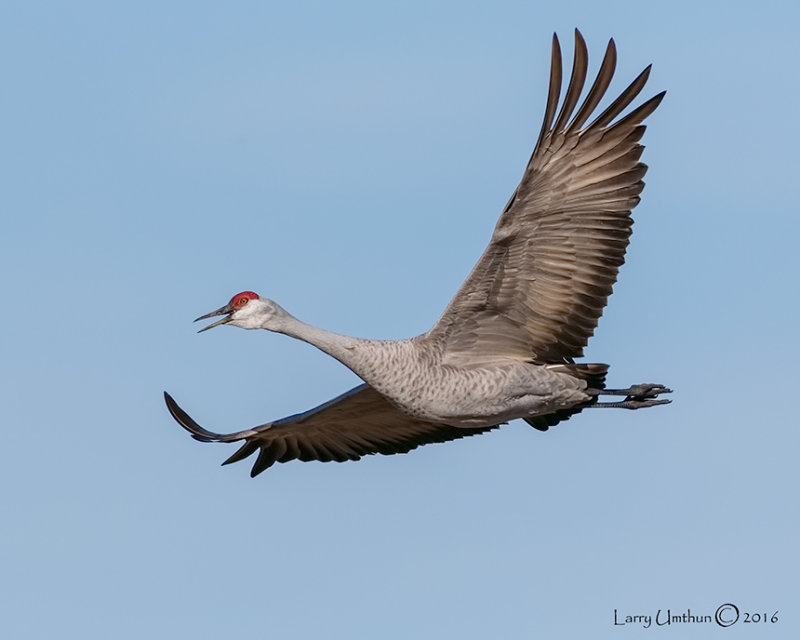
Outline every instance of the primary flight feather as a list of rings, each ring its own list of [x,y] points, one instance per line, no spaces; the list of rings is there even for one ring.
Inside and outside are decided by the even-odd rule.
[[[585,42],[576,29],[573,70],[560,108],[562,62],[559,41],[554,34],[548,99],[540,135],[520,183],[502,213],[486,250],[437,323],[426,333],[408,340],[378,341],[338,335],[301,322],[272,301],[248,291],[236,295],[226,305],[198,319],[224,316],[201,331],[223,324],[279,332],[313,344],[354,371],[365,383],[315,409],[226,436],[203,429],[165,392],[169,413],[200,442],[244,442],[225,464],[258,454],[250,475],[254,476],[277,462],[295,460],[356,461],[363,455],[404,453],[424,444],[451,440],[488,431],[519,417],[541,431],[589,407],[641,408],[670,402],[657,396],[671,391],[659,384],[641,384],[622,389],[605,388],[606,364],[576,364],[604,309],[623,260],[631,232],[631,211],[638,203],[647,166],[640,162],[644,121],[662,101],[664,91],[622,116],[647,82],[649,66],[598,116],[594,112],[611,82],[616,62],[615,44],[611,39],[595,80],[578,108],[586,77],[588,57]],[[620,401],[599,402],[600,395],[624,396]]]

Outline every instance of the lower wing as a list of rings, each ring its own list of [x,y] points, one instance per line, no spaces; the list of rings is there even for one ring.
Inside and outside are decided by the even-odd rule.
[[[278,462],[319,460],[324,462],[333,461],[359,460],[362,456],[379,453],[386,455],[405,453],[425,444],[448,441],[486,432],[498,426],[467,429],[422,421],[402,413],[369,385],[363,384],[311,410],[249,429],[229,434],[219,434],[206,430],[198,424],[165,392],[165,400],[172,417],[197,440],[204,442],[245,442],[224,464],[236,462],[258,452],[257,458],[251,471],[251,478]]]

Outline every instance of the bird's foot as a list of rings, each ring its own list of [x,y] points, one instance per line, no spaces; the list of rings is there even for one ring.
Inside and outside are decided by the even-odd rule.
[[[650,398],[654,398],[661,394],[671,393],[671,389],[665,387],[659,384],[646,383],[631,386],[628,390],[627,396],[628,398],[638,400]]]
[[[625,396],[623,400],[611,402],[595,402],[590,406],[597,407],[636,409],[665,404],[672,402],[667,399],[660,399],[657,397],[661,394],[671,393],[671,389],[659,384],[647,383],[634,385],[625,389],[602,389],[595,392],[597,396],[604,395],[610,395]]]

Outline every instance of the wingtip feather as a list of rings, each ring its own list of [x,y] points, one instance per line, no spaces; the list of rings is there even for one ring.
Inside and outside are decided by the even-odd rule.
[[[175,421],[191,434],[194,439],[203,442],[233,442],[247,437],[253,431],[249,430],[228,434],[221,434],[209,431],[201,426],[182,409],[172,397],[165,390],[164,397],[168,410]]]

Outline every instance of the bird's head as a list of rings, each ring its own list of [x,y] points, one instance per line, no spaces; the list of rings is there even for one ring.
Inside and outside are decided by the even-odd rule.
[[[246,329],[266,329],[275,330],[275,322],[286,314],[284,310],[271,300],[266,299],[251,291],[244,291],[233,296],[227,304],[216,310],[197,318],[194,322],[217,316],[224,315],[225,317],[203,328],[199,332],[205,331],[218,325],[229,324]]]

